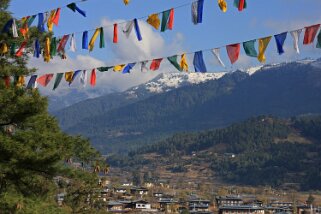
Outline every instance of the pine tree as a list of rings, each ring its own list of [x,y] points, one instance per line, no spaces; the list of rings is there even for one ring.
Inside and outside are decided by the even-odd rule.
[[[16,57],[14,53],[10,53],[10,47],[14,44],[18,46],[24,41],[23,37],[13,38],[11,30],[6,33],[0,32],[0,47],[1,51],[0,62],[0,213],[68,213],[85,211],[91,213],[96,209],[94,202],[98,179],[97,173],[93,173],[94,167],[103,168],[103,161],[97,151],[91,147],[89,141],[78,136],[76,137],[69,136],[61,131],[55,119],[47,113],[47,99],[41,96],[37,89],[27,89],[17,82],[18,77],[32,74],[36,70],[27,68],[28,57],[25,53],[22,57]],[[10,0],[0,0],[0,30],[12,17],[7,10]],[[35,28],[29,28],[28,44],[29,48],[34,38],[44,41],[45,36],[52,36],[47,33],[41,33]],[[56,194],[64,190],[66,194],[63,206],[59,207],[56,201]],[[85,167],[79,169],[71,166],[71,159],[80,163]],[[9,86],[7,77],[12,77]]]

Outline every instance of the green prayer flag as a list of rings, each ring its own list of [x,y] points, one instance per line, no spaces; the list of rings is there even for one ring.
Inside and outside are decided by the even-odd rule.
[[[316,47],[319,48],[321,48],[321,31],[320,31],[317,37],[317,43]]]
[[[35,15],[31,16],[28,20],[28,27],[30,27],[35,19],[37,15]]]
[[[167,24],[170,14],[170,10],[166,10],[168,11],[163,11],[162,14],[162,19],[161,28],[161,32],[163,32],[169,28],[167,28]]]
[[[70,8],[74,13],[76,10],[76,4],[74,3],[70,3],[72,4],[68,4],[67,7]]]
[[[10,47],[10,55],[13,56],[15,55],[16,51],[16,43],[12,43]]]
[[[250,56],[251,57],[257,57],[258,55],[256,50],[255,49],[255,44],[256,40],[249,40],[251,41],[243,42],[243,47],[245,51],[246,55]]]
[[[51,57],[56,56],[57,48],[57,42],[56,37],[54,37],[51,39],[50,48],[50,55]]]
[[[112,68],[113,68],[113,66],[109,66],[107,67],[98,67],[97,70],[101,72],[103,72],[107,71]]]
[[[102,26],[100,29],[100,45],[99,43],[100,48],[105,48],[104,32],[103,27]]]
[[[177,55],[173,55],[175,56],[167,57],[167,58],[170,62],[177,70],[182,71],[182,69],[178,63],[177,60]]]
[[[62,79],[64,73],[57,73],[56,78],[54,84],[53,90],[55,90],[59,85]]]

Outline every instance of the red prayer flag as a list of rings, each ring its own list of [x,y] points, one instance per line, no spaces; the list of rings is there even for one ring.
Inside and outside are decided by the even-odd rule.
[[[69,35],[64,35],[61,40],[58,46],[57,51],[59,52],[64,51],[64,49],[69,38]]]
[[[114,32],[113,39],[113,43],[117,43],[118,41],[118,25],[116,22],[114,25]]]
[[[27,44],[27,41],[24,41],[21,45],[18,51],[17,51],[15,55],[18,57],[21,57],[23,54],[24,49]]]
[[[171,30],[173,29],[174,19],[174,10],[173,7],[170,11],[169,20],[168,21],[167,28]]]
[[[54,74],[46,74],[44,75],[43,75],[37,79],[37,82],[43,86],[46,87],[52,78],[53,78]]]
[[[96,71],[94,68],[91,73],[91,76],[90,83],[93,88],[96,84]]]
[[[238,10],[241,11],[244,9],[245,0],[239,0],[239,3]]]
[[[320,24],[316,24],[318,25],[314,25],[307,27],[305,27],[305,32],[303,44],[306,45],[313,43],[313,42],[318,30],[319,30],[320,26]]]
[[[6,88],[9,88],[10,86],[10,77],[9,76],[5,76],[4,79]]]
[[[52,20],[53,23],[57,26],[58,26],[58,24],[60,16],[60,10],[62,9],[58,8],[56,11],[55,15]]]
[[[150,70],[153,70],[154,71],[159,69],[161,62],[163,58],[159,58],[161,59],[154,59],[151,64],[150,66]]]
[[[238,43],[239,44],[234,44],[228,45],[226,46],[227,52],[227,53],[232,64],[234,64],[238,59],[240,51],[240,44]]]

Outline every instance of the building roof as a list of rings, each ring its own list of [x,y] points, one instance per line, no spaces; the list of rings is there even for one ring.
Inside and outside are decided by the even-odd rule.
[[[263,210],[264,208],[257,206],[240,205],[239,205],[237,206],[222,206],[218,209],[223,210]]]

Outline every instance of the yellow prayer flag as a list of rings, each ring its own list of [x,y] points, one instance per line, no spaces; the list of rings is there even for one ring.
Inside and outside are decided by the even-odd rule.
[[[50,13],[50,15],[47,22],[48,31],[51,32],[52,32],[53,28],[53,23],[54,25],[53,20],[54,19],[56,12],[56,10],[52,10]]]
[[[8,47],[6,43],[2,43],[0,49],[0,53],[2,54],[6,54],[8,51]]]
[[[113,70],[116,71],[122,71],[125,66],[125,64],[120,64],[122,65],[118,65],[114,66]]]
[[[123,1],[125,5],[129,4],[129,1],[131,0],[123,0]]]
[[[44,60],[45,62],[49,62],[50,60],[50,38],[48,37],[46,37],[44,52]]]
[[[23,76],[19,76],[16,84],[17,87],[21,87],[24,86],[25,82],[25,77]]]
[[[227,4],[225,0],[218,0],[218,4],[220,8],[223,12],[226,12],[227,10]]]
[[[147,23],[154,27],[157,31],[158,30],[160,25],[160,20],[158,14],[153,14],[149,15],[149,16],[147,20]]]
[[[70,83],[71,83],[74,72],[72,71],[68,72],[66,72],[65,75],[65,80]]]
[[[265,63],[266,59],[264,54],[267,47],[272,37],[273,36],[268,36],[270,37],[267,37],[259,39],[259,50],[258,59],[261,63]]]
[[[181,55],[181,57],[180,66],[183,71],[188,71],[188,65],[186,57],[186,54],[185,53]]]
[[[92,37],[89,43],[89,51],[92,51],[94,47],[95,41],[100,33],[100,30],[102,29],[98,28],[97,28]]]

